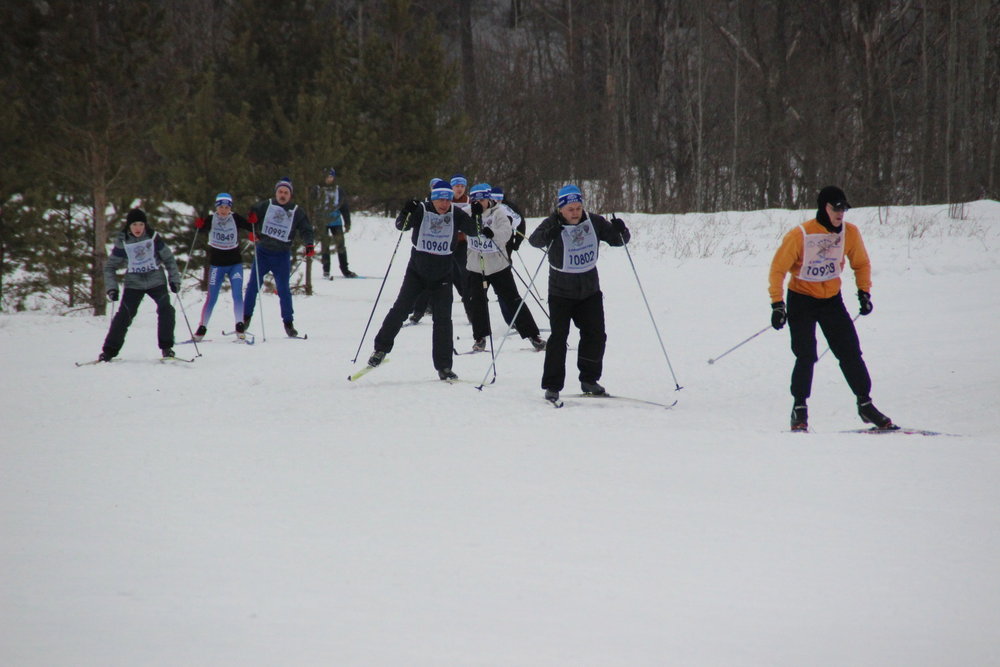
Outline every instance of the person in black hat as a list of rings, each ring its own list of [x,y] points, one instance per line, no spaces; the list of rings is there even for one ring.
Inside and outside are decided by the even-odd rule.
[[[769,290],[772,311],[771,324],[778,331],[788,322],[795,362],[791,378],[791,391],[794,400],[790,427],[794,431],[808,431],[807,400],[810,396],[814,368],[817,358],[815,329],[818,323],[838,361],[846,381],[856,396],[858,412],[863,422],[888,430],[896,428],[888,417],[874,407],[870,394],[872,384],[855,327],[842,299],[840,275],[847,259],[854,273],[861,315],[869,315],[873,309],[871,298],[871,263],[858,227],[843,220],[850,205],[843,190],[835,186],[827,186],[820,191],[817,198],[818,208],[816,217],[790,230],[784,237],[772,260],[769,277]],[[788,287],[787,304],[782,295],[785,275],[792,274]]]
[[[122,302],[113,319],[99,356],[99,361],[110,361],[119,353],[139,305],[145,295],[149,295],[156,304],[158,321],[158,345],[164,358],[173,357],[175,311],[170,302],[170,292],[178,293],[181,282],[181,276],[173,253],[163,240],[148,224],[146,214],[139,208],[128,211],[125,224],[117,237],[104,269],[105,288],[108,299],[113,302],[120,300],[116,269],[126,268]],[[165,278],[163,268],[168,271]]]

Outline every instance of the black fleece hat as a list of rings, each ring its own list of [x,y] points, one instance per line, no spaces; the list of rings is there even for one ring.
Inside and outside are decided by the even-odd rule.
[[[817,197],[817,204],[820,209],[825,209],[825,205],[829,203],[835,205],[841,204],[845,205],[849,208],[851,207],[843,190],[836,186],[829,185],[823,188],[819,193]]]
[[[126,220],[126,224],[129,225],[135,222],[140,222],[147,223],[147,217],[145,213],[141,209],[135,208],[128,212]]]

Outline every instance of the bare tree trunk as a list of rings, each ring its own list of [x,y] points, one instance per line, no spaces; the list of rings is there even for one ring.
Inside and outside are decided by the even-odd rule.
[[[91,278],[91,302],[94,308],[94,316],[105,316],[107,303],[104,290],[103,277],[107,251],[107,223],[106,212],[108,204],[108,199],[106,187],[103,183],[95,183],[92,190],[93,200],[93,214],[94,236]],[[104,173],[97,170],[95,165],[94,173]],[[95,154],[93,160],[101,160]]]

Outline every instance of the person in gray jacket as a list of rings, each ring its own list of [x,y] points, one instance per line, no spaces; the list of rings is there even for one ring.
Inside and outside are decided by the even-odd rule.
[[[117,355],[123,345],[127,331],[144,296],[149,295],[156,304],[158,320],[158,346],[164,358],[173,357],[175,314],[168,291],[176,293],[180,290],[181,278],[173,252],[148,224],[146,214],[140,209],[132,209],[127,214],[126,223],[114,242],[113,248],[105,265],[104,276],[106,293],[110,301],[116,302],[120,299],[116,271],[125,267],[124,288],[121,304],[113,319],[99,356],[99,361],[109,361]],[[168,275],[164,276],[164,266]]]
[[[474,340],[472,351],[484,351],[486,346],[485,338],[491,334],[491,329],[486,287],[492,286],[497,296],[510,306],[512,312],[518,312],[513,324],[522,339],[529,339],[535,349],[540,351],[545,349],[546,344],[539,334],[539,329],[526,305],[522,305],[511,267],[508,242],[513,234],[512,220],[507,209],[491,198],[492,189],[489,184],[481,183],[473,186],[469,192],[473,217],[479,231],[479,236],[468,236],[467,261],[467,281],[466,289]]]

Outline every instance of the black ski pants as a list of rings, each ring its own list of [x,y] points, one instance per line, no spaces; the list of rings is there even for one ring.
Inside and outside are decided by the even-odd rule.
[[[124,343],[125,338],[143,297],[148,294],[156,304],[158,321],[158,345],[161,350],[172,348],[174,344],[175,311],[170,302],[170,294],[165,284],[146,289],[125,288],[122,295],[121,304],[112,321],[110,328],[103,345],[103,352],[110,358],[117,355]]]
[[[483,275],[469,271],[466,292],[468,299],[474,338],[479,339],[490,335],[491,329],[488,305],[488,298]],[[499,299],[503,300],[515,310],[522,304],[511,268],[509,267],[501,271],[485,276],[485,282],[492,286]],[[526,304],[521,306],[514,325],[522,339],[539,336],[539,330]]]
[[[804,403],[811,393],[814,366],[817,360],[816,324],[819,324],[833,354],[839,361],[841,370],[849,386],[857,397],[867,397],[871,389],[871,379],[862,355],[859,339],[853,322],[846,308],[840,293],[827,299],[820,299],[788,290],[786,299],[792,351],[795,357],[790,389],[796,404]]]
[[[571,321],[579,329],[580,337],[577,359],[580,382],[597,382],[602,374],[606,340],[606,335],[602,293],[598,292],[582,300],[549,295],[551,331],[546,348],[541,388],[562,391],[565,384],[567,344]]]
[[[327,226],[327,233],[322,236],[321,241],[321,259],[324,276],[330,275],[331,269],[331,257],[332,251],[337,253],[339,261],[339,266],[342,274],[346,276],[349,271],[348,259],[345,242],[344,230],[343,226]]]
[[[434,278],[427,278],[408,265],[400,290],[395,302],[387,314],[374,340],[374,349],[388,354],[393,348],[395,339],[420,294],[426,291],[429,295],[433,321],[432,342],[432,357],[435,370],[451,369],[454,350],[452,341],[453,333],[453,325],[451,316],[452,300],[452,276],[450,271]]]

